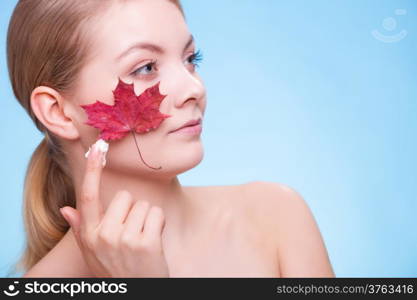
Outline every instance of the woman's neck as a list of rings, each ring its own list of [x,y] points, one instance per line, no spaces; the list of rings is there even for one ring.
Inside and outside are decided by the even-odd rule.
[[[164,211],[166,230],[168,226],[171,230],[175,228],[180,231],[176,234],[180,234],[181,229],[187,228],[191,221],[193,216],[198,209],[196,201],[192,199],[186,192],[184,187],[181,186],[177,176],[171,177],[145,179],[131,174],[121,174],[108,169],[104,168],[101,175],[99,191],[100,202],[102,202],[104,212],[114,198],[117,192],[124,189],[130,193],[134,201],[147,201],[152,206],[159,206]],[[82,185],[83,174],[75,174],[75,188],[77,199],[79,199]]]

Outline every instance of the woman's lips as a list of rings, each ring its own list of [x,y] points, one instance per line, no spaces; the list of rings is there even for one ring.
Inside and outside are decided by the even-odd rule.
[[[202,131],[202,124],[201,122],[195,125],[189,126],[188,126],[178,129],[170,133],[171,134],[180,134],[193,135],[197,135],[201,133]]]

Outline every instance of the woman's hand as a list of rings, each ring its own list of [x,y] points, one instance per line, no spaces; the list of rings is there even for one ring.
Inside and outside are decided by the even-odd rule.
[[[119,191],[109,205],[104,215],[103,210],[99,197],[99,188],[102,169],[105,163],[105,153],[99,150],[96,143],[92,148],[88,157],[84,180],[80,197],[77,201],[77,209],[67,206],[61,209],[61,213],[70,225],[87,264],[92,272],[98,277],[169,277],[169,271],[163,251],[161,235],[165,224],[165,219],[162,209],[156,206],[151,207],[147,201],[134,201],[128,191]]]

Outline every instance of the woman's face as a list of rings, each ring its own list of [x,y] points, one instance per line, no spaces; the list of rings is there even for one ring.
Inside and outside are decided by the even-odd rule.
[[[141,173],[160,175],[176,175],[193,167],[201,161],[203,156],[203,146],[199,135],[189,135],[169,132],[179,127],[189,120],[203,118],[206,105],[206,92],[202,80],[196,71],[191,57],[196,48],[181,12],[176,6],[167,0],[134,0],[132,1],[117,1],[96,20],[92,26],[92,57],[82,69],[77,85],[76,96],[73,102],[76,113],[75,121],[83,147],[87,148],[98,139],[98,129],[84,124],[87,120],[87,114],[79,105],[91,104],[98,100],[110,105],[114,105],[113,91],[118,84],[118,77],[126,83],[134,83],[135,94],[139,95],[146,89],[160,82],[159,89],[161,94],[166,95],[160,106],[160,112],[171,116],[163,121],[158,128],[145,134],[135,134],[140,151],[145,162],[152,167],[163,167],[157,172],[144,165],[139,156],[132,134],[128,134],[120,140],[110,141],[106,167],[120,172],[136,174]],[[147,47],[138,45],[140,43],[149,44]]]

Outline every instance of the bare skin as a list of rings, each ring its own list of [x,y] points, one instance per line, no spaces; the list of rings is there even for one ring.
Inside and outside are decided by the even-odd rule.
[[[134,140],[131,136],[111,142],[107,156],[107,164],[103,170],[97,189],[100,195],[98,199],[105,212],[120,190],[127,190],[135,201],[145,201],[160,208],[163,213],[165,225],[162,234],[158,237],[162,242],[169,271],[169,277],[200,276],[227,277],[231,276],[260,277],[334,276],[320,233],[308,208],[302,198],[295,192],[287,187],[275,183],[255,182],[235,186],[183,187],[176,176],[200,164],[203,157],[203,146],[200,137],[169,133],[191,119],[203,118],[206,107],[206,91],[202,80],[189,59],[195,51],[195,46],[182,15],[173,4],[165,0],[105,1],[112,6],[88,27],[93,32],[92,55],[82,70],[71,98],[66,98],[55,90],[45,86],[35,88],[31,96],[31,106],[36,117],[53,133],[60,138],[68,159],[73,177],[78,210],[83,193],[83,180],[87,167],[84,155],[90,145],[97,140],[98,130],[85,124],[86,115],[80,105],[90,104],[98,100],[109,105],[114,105],[112,90],[117,84],[119,76],[124,82],[134,83],[136,96],[140,94],[147,88],[159,82],[161,94],[167,95],[161,103],[160,112],[173,116],[165,120],[156,130],[137,136],[142,154],[148,164],[155,167],[162,166],[162,170],[154,171],[140,162]],[[26,273],[25,277],[91,277],[95,273],[90,270],[77,243],[73,231],[69,230],[61,241],[36,265]],[[120,60],[120,55],[137,42],[152,43],[162,49],[164,53],[136,47]],[[156,67],[148,64],[156,60]]]
[[[164,231],[163,238],[165,254],[171,277],[335,277],[323,241],[313,217],[306,208],[305,202],[294,195],[293,191],[284,185],[267,182],[252,182],[246,184],[229,186],[183,187],[188,196],[196,200],[207,213],[200,223],[207,224],[194,231],[193,225],[189,224],[190,231],[187,235],[176,236],[174,232],[181,232],[178,228]],[[94,277],[85,262],[73,234],[71,228],[59,243],[36,265],[23,277]]]

